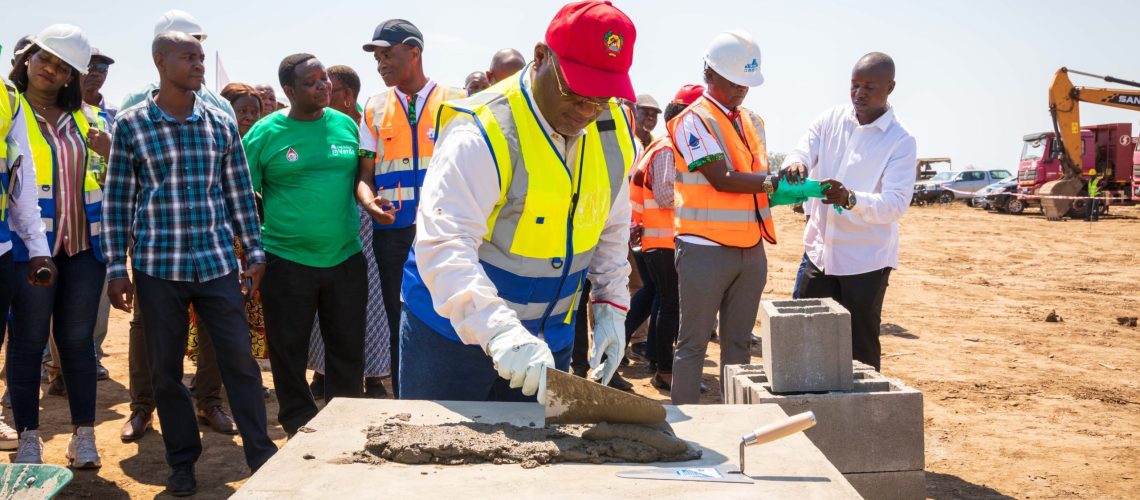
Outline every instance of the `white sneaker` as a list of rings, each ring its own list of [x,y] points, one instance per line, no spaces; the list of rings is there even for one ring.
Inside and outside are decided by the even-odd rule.
[[[19,434],[19,441],[17,453],[13,463],[28,464],[42,464],[43,444],[38,435],[38,430],[28,430]]]
[[[101,467],[101,460],[95,444],[95,437],[93,427],[87,426],[82,427],[78,427],[75,433],[71,436],[66,453],[66,457],[68,460],[68,466],[74,469],[92,469]]]
[[[0,416],[0,450],[9,451],[18,449],[18,433],[4,421],[3,416]]]

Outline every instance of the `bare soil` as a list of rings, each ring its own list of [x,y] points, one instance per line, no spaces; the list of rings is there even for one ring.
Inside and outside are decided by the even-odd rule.
[[[956,206],[914,207],[901,223],[901,268],[892,275],[884,311],[884,372],[925,392],[927,492],[931,498],[1140,498],[1140,331],[1117,318],[1140,317],[1140,208],[1114,208],[1098,224],[1079,221],[1049,222],[1039,215],[1013,216]],[[122,444],[117,435],[129,412],[127,389],[127,315],[113,311],[106,348],[112,379],[99,383],[97,435],[105,466],[99,471],[79,471],[61,498],[151,498],[162,493],[167,473],[160,436],[153,432],[137,443]],[[238,488],[248,475],[237,437],[223,436],[203,428],[204,453],[198,464],[199,498],[225,498]],[[780,244],[768,247],[769,277],[764,299],[788,299],[801,253],[802,217],[782,208],[774,211]],[[65,398],[44,396],[41,423],[48,463],[63,464],[70,419]],[[651,387],[645,365],[637,362],[621,371],[639,393],[666,401],[668,394]],[[719,349],[712,343],[703,379],[710,389],[702,401],[719,402]],[[270,434],[282,446],[285,435],[275,421],[276,401],[270,398]],[[1060,322],[1044,321],[1055,310]]]

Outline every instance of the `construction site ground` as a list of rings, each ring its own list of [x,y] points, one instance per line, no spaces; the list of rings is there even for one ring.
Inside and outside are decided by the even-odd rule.
[[[883,315],[883,372],[925,392],[926,490],[930,498],[1140,498],[1140,341],[1138,328],[1118,324],[1117,317],[1140,317],[1140,208],[1114,208],[1099,222],[1047,222],[1041,215],[1009,216],[956,205],[912,208],[901,224],[901,268],[892,275]],[[128,314],[114,311],[105,350],[112,379],[99,383],[97,437],[104,464],[100,471],[79,471],[60,497],[104,499],[154,497],[163,491],[167,474],[160,435],[151,433],[137,443],[123,444],[117,435],[129,412],[127,357]],[[248,475],[237,439],[204,430],[204,452],[197,466],[200,498],[224,498],[234,493]],[[765,299],[789,298],[802,247],[803,217],[783,208],[774,210],[780,244],[768,247],[769,276]],[[44,396],[40,427],[48,463],[63,464],[70,419],[65,398]],[[651,387],[644,363],[635,363],[621,371],[640,394],[665,400],[668,395]],[[710,390],[702,399],[711,404],[719,402],[719,350],[711,344],[704,377]],[[275,421],[276,402],[269,398],[270,434],[281,445],[286,437]],[[1054,310],[1060,322],[1045,322]],[[10,408],[3,411],[12,423]]]

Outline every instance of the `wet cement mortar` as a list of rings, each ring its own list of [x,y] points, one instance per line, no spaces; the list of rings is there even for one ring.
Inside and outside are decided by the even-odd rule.
[[[380,464],[384,463],[457,465],[470,464],[518,464],[526,469],[559,462],[593,463],[622,462],[642,463],[687,461],[701,458],[701,449],[674,436],[668,425],[652,426],[621,424],[522,426],[499,423],[464,422],[435,425],[416,425],[408,423],[411,415],[401,414],[388,419],[383,425],[368,427],[366,449],[355,452],[349,461],[353,463]]]

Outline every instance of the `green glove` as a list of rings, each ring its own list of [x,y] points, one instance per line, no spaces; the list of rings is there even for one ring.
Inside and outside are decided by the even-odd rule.
[[[769,206],[790,205],[804,202],[811,198],[824,198],[823,191],[827,186],[823,185],[817,180],[806,180],[800,184],[791,184],[785,179],[781,177],[775,192],[769,196]]]

